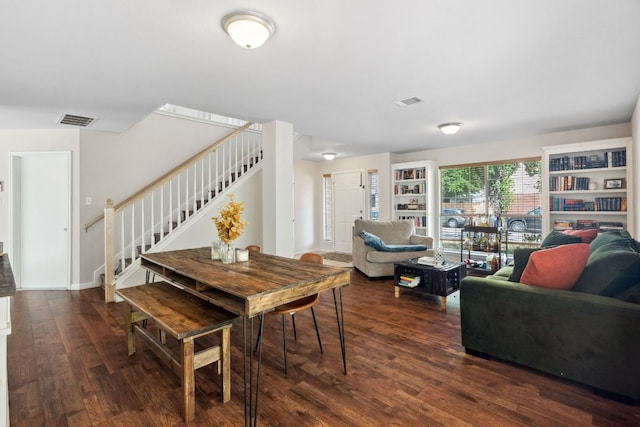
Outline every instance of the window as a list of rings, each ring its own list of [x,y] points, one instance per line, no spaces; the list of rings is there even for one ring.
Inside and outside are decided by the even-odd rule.
[[[367,170],[368,177],[369,211],[369,219],[374,220],[378,220],[379,216],[379,178],[378,169],[372,170]]]
[[[332,213],[333,195],[332,178],[330,174],[324,174],[323,177],[323,239],[326,241],[333,241],[332,222]]]
[[[539,241],[541,232],[541,212],[540,207],[541,193],[540,158],[535,158],[506,162],[468,165],[464,166],[442,167],[440,172],[441,192],[441,240],[459,241],[461,228],[466,225],[481,225],[498,226],[510,231],[509,242]]]

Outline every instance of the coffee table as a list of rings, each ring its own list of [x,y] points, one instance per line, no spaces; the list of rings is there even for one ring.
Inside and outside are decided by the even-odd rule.
[[[417,263],[418,258],[414,258],[403,262],[394,263],[394,288],[395,298],[399,297],[400,288],[415,289],[425,293],[441,296],[441,309],[446,311],[446,300],[447,296],[459,290],[460,282],[467,274],[466,264],[461,262],[451,262],[447,261],[442,267],[438,267]],[[409,278],[414,278],[413,283],[408,284],[404,284]]]

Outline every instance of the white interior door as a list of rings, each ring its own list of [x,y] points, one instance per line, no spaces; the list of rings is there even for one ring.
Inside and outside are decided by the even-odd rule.
[[[352,249],[352,229],[355,219],[362,219],[364,214],[365,204],[365,197],[364,174],[363,170],[354,172],[347,172],[337,173],[333,175],[335,200],[334,207],[334,223],[335,227],[334,240],[334,249],[336,252],[351,253]]]
[[[14,261],[18,268],[17,281],[18,286],[23,289],[68,289],[70,282],[70,224],[71,176],[70,167],[71,161],[69,152],[46,152],[44,153],[25,153],[13,154],[12,161],[14,184],[12,188],[13,243]]]

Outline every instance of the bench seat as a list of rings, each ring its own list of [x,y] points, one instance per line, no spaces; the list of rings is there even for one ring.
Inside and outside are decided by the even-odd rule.
[[[181,378],[183,403],[183,413],[185,421],[191,421],[195,416],[195,370],[218,361],[218,372],[222,374],[222,402],[230,401],[230,329],[237,316],[225,310],[175,287],[165,282],[157,282],[115,291],[126,303],[127,338],[129,355],[135,354],[135,331],[148,340],[154,353],[173,370]],[[196,338],[220,332],[220,343],[196,352],[194,342]],[[165,332],[180,342],[180,351],[178,355],[166,346]],[[155,336],[137,322],[151,320],[156,324],[159,334]]]

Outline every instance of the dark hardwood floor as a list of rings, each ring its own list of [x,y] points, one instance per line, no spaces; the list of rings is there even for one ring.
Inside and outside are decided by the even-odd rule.
[[[259,424],[265,426],[427,426],[438,425],[521,426],[624,426],[640,425],[640,408],[600,397],[586,387],[503,362],[466,355],[460,343],[458,293],[449,297],[447,312],[440,312],[440,299],[403,290],[399,299],[394,298],[391,280],[368,281],[358,272],[352,273],[352,285],[344,289],[348,367],[348,376],[343,374],[332,295],[324,294],[317,312],[325,353],[320,355],[310,313],[297,315],[298,341],[289,340],[289,376],[283,376],[281,321],[271,315],[266,322],[260,403]],[[12,332],[8,340],[10,418],[12,426],[152,426],[181,425],[179,380],[139,341],[136,355],[127,357],[123,303],[105,305],[101,288],[81,291],[19,291],[12,301]],[[215,365],[196,371],[196,418],[189,426],[243,426],[241,322],[232,329],[232,401],[221,404],[221,391]]]

